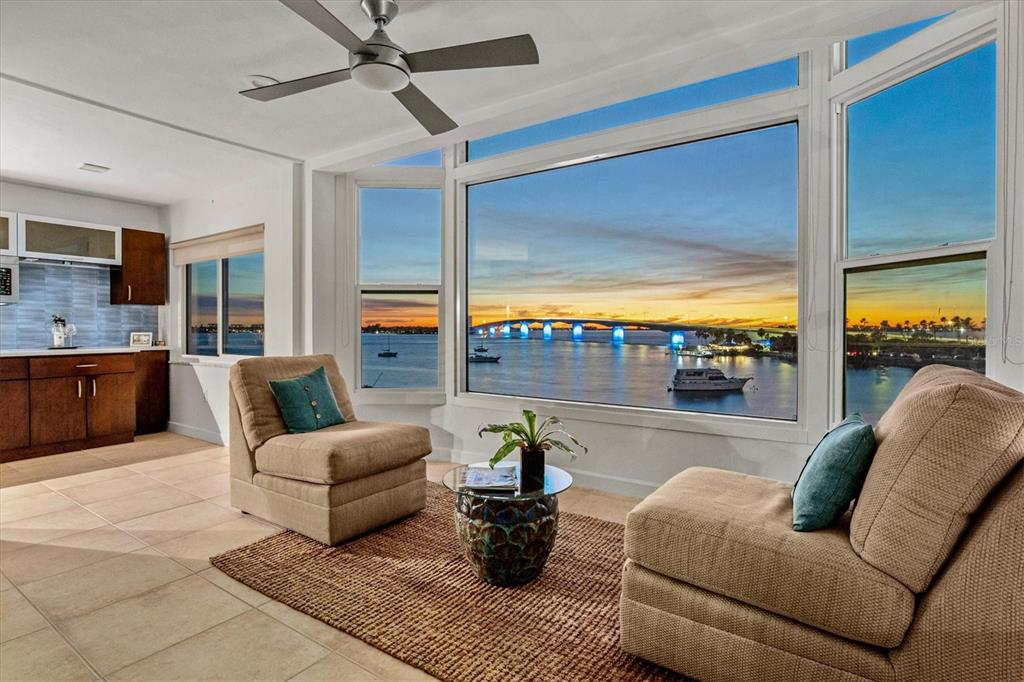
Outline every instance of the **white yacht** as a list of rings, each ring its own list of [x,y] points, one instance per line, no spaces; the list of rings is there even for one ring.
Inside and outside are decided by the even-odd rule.
[[[720,369],[714,368],[682,368],[676,370],[673,378],[672,385],[668,390],[681,391],[742,391],[747,382],[751,381],[754,377],[726,377]]]

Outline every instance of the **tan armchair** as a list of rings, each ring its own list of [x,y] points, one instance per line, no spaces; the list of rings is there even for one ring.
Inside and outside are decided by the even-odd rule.
[[[239,509],[331,545],[417,512],[425,506],[426,465],[423,458],[432,451],[429,430],[415,425],[358,421],[335,359],[330,354],[294,357],[260,357],[241,360],[231,368],[229,406],[230,416],[231,504]],[[310,373],[323,365],[346,423],[303,434],[288,434],[268,382]]]
[[[880,421],[876,431],[879,447],[854,511],[833,528],[807,533],[793,532],[790,485],[738,473],[704,468],[689,468],[666,483],[633,510],[627,519],[621,610],[621,645],[624,650],[701,680],[871,680],[984,681],[1024,680],[1024,435],[1024,395],[966,370],[933,365],[918,372]]]

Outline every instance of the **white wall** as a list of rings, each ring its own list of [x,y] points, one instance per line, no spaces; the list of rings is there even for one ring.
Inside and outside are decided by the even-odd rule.
[[[95,196],[65,190],[23,184],[0,179],[0,210],[26,213],[61,219],[74,220],[154,231],[166,232],[166,227],[162,222],[159,207],[149,204],[138,203]]]
[[[264,224],[265,266],[265,347],[267,355],[291,355],[298,350],[301,306],[301,269],[296,267],[295,256],[301,245],[298,235],[297,209],[301,206],[301,168],[283,162],[280,168],[244,183],[213,190],[207,194],[172,204],[163,210],[172,243],[256,224]],[[183,292],[184,278],[180,268],[171,268],[168,336],[172,347],[170,429],[215,442],[227,442],[227,380],[230,363],[220,359],[187,362],[182,360],[184,312]]]

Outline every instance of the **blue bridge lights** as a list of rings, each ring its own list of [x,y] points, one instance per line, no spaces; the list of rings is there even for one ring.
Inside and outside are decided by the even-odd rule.
[[[552,326],[552,322],[544,322],[543,327],[543,339],[548,340],[552,339],[553,333]]]
[[[529,338],[530,329],[528,323],[522,321],[519,325],[519,334],[520,338],[525,339]]]
[[[580,323],[574,323],[572,326],[572,339],[575,341],[582,341],[583,337],[583,325]]]
[[[622,343],[625,338],[625,331],[624,327],[620,326],[615,326],[612,330],[612,334],[611,339],[612,343]]]
[[[504,323],[501,328],[502,336],[505,338],[511,338],[511,325],[508,323]]]

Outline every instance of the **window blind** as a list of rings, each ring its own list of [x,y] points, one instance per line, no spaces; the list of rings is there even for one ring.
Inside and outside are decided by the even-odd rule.
[[[264,251],[264,224],[259,224],[192,239],[177,241],[170,244],[173,265],[181,266],[191,263],[226,258]]]

